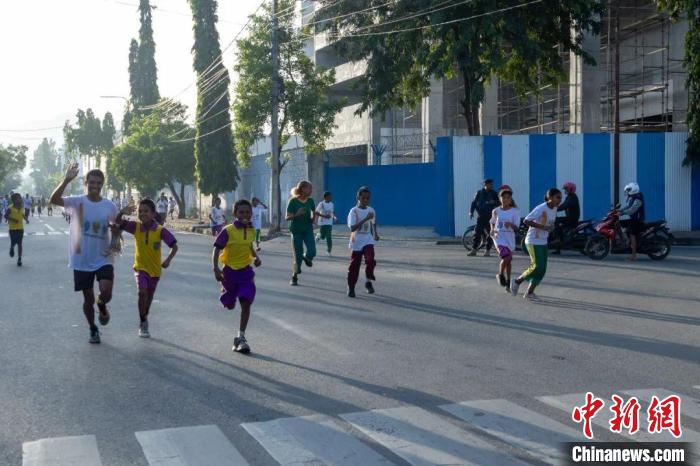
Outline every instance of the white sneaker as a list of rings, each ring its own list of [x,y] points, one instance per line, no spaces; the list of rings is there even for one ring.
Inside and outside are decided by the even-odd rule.
[[[523,294],[523,298],[526,300],[537,300],[539,299],[537,295],[533,292],[534,293],[528,293],[527,291]]]
[[[332,253],[331,252],[327,252],[326,255],[326,256],[331,257],[332,255]]]
[[[519,285],[515,279],[511,279],[510,287],[510,291],[513,296],[517,296],[519,288],[520,285]]]
[[[139,328],[138,335],[141,338],[150,338],[150,335],[148,325],[148,321],[145,321],[141,323]]]

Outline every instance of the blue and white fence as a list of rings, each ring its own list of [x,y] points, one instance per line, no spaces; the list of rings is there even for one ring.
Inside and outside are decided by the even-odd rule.
[[[484,178],[493,178],[496,187],[506,183],[513,188],[515,198],[522,210],[531,209],[542,201],[545,191],[552,186],[560,187],[568,180],[577,184],[583,218],[600,218],[613,202],[613,136],[607,133],[589,134],[515,135],[446,138],[451,142],[439,141],[438,151],[451,151],[453,167],[453,201],[454,234],[459,235],[470,223],[467,214],[473,196]],[[700,228],[700,168],[682,167],[687,133],[638,133],[620,135],[620,188],[633,181],[638,182],[645,195],[648,220],[665,218],[672,229],[683,231]]]

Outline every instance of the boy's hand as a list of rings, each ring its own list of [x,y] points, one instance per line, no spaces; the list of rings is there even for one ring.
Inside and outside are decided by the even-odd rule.
[[[162,264],[162,268],[167,269],[169,267],[170,263],[171,260],[168,257]]]
[[[380,239],[379,235],[377,234],[375,234],[374,237],[375,241],[379,241]]]
[[[217,268],[215,268],[214,271],[214,273],[216,281],[221,282],[223,281],[223,275],[221,270]]]
[[[262,261],[257,257],[256,256],[254,263],[255,267],[260,267],[262,265]]]
[[[369,212],[366,217],[366,220],[370,220],[374,219],[374,214],[373,212]]]
[[[65,180],[66,182],[70,182],[76,178],[78,176],[79,172],[79,166],[77,162],[72,162],[68,167],[65,174]]]

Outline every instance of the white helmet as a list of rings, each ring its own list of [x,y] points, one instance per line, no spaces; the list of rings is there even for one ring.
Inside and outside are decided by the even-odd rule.
[[[634,182],[627,184],[624,189],[624,192],[628,195],[634,195],[639,193],[640,192],[640,188],[638,184]]]

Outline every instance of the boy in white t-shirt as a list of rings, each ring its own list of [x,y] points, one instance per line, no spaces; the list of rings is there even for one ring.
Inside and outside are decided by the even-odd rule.
[[[335,220],[337,220],[334,209],[334,205],[332,201],[332,194],[329,192],[325,192],[323,196],[324,200],[318,204],[316,210],[318,219],[316,223],[320,226],[320,231],[316,238],[317,243],[325,238],[327,245],[327,255],[330,256],[332,252],[332,226]]]
[[[256,251],[260,252],[260,240],[262,225],[263,214],[267,212],[268,209],[266,205],[256,197],[253,197],[252,202],[252,215],[251,222],[256,232],[255,240],[256,244]]]
[[[537,297],[534,293],[535,288],[540,284],[544,277],[547,269],[548,249],[548,236],[553,229],[556,218],[557,207],[561,204],[562,196],[561,191],[556,188],[551,188],[546,192],[545,202],[534,208],[525,218],[523,223],[529,227],[525,240],[526,248],[530,256],[531,264],[528,269],[523,272],[520,277],[511,281],[511,293],[515,296],[522,281],[528,280],[530,284],[523,296],[526,299],[536,299]]]
[[[509,286],[511,278],[511,272],[513,252],[516,248],[515,234],[519,227],[520,223],[520,213],[515,204],[512,197],[512,191],[509,186],[505,185],[499,190],[499,198],[501,205],[493,210],[490,222],[491,226],[491,235],[499,253],[501,260],[499,266],[499,272],[496,277],[500,286],[504,287],[506,291],[511,292]]]
[[[221,232],[223,228],[226,223],[226,221],[223,209],[220,208],[221,203],[221,199],[219,197],[215,197],[209,214],[210,224],[212,235],[216,237]]]
[[[363,256],[366,266],[366,282],[365,286],[367,293],[371,294],[375,292],[372,281],[376,280],[374,273],[376,263],[374,251],[374,243],[379,240],[376,222],[376,215],[374,209],[369,206],[371,194],[368,187],[360,187],[357,193],[357,206],[352,208],[349,213],[347,222],[351,232],[350,239],[351,259],[347,277],[348,285],[348,297],[355,298],[355,286],[358,280]]]

